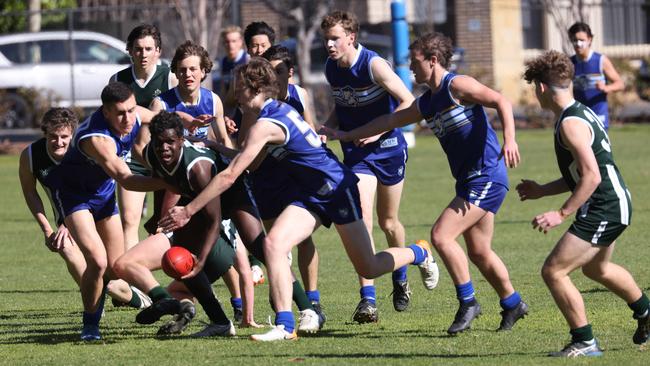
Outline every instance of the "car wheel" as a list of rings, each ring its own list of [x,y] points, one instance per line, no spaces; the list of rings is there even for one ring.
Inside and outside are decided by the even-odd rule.
[[[14,93],[8,93],[3,95],[0,104],[0,127],[5,128],[21,128],[32,127],[33,117],[34,116],[33,111],[29,103],[21,95]]]

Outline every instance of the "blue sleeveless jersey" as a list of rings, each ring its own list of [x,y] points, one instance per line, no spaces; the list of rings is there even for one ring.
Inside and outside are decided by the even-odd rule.
[[[109,198],[114,194],[116,183],[98,164],[84,153],[79,147],[81,141],[89,137],[101,136],[111,140],[115,143],[117,156],[124,160],[130,151],[140,129],[140,120],[138,116],[130,133],[121,138],[111,131],[100,107],[79,126],[63,159],[60,166],[60,172],[63,185],[61,189],[79,196],[84,195]]]
[[[164,107],[167,112],[174,112],[179,111],[187,113],[194,117],[204,114],[215,115],[214,104],[216,95],[211,91],[202,87],[200,89],[200,94],[198,102],[196,105],[190,105],[183,103],[176,87],[161,94],[159,97]],[[192,136],[203,139],[207,139],[210,126],[199,127]],[[189,134],[187,130],[183,133],[187,136]]]
[[[483,107],[477,104],[470,106],[464,106],[455,102],[451,95],[450,87],[451,81],[458,75],[451,73],[445,73],[439,92],[434,92],[430,89],[416,100],[417,106],[421,114],[425,119],[428,126],[438,138],[447,156],[453,177],[460,183],[471,180],[475,182],[486,181],[498,182],[508,187],[507,173],[504,161],[498,159],[501,148],[495,132],[489,123]]]
[[[339,67],[336,61],[327,58],[325,69],[325,75],[331,87],[335,105],[335,111],[339,124],[339,129],[346,131],[352,130],[369,122],[379,116],[393,112],[398,103],[386,90],[374,82],[371,70],[371,60],[379,56],[374,52],[359,45],[357,52],[357,57],[350,68]],[[356,147],[353,142],[341,142],[346,164],[350,165],[363,160],[378,160],[402,154],[407,145],[400,129],[393,129],[383,134],[379,140],[364,147]]]
[[[304,102],[297,86],[293,84],[288,84],[287,97],[284,102],[288,104],[296,110],[302,116],[304,116],[305,107]]]
[[[574,65],[575,72],[573,82],[573,91],[575,99],[592,109],[601,120],[607,129],[609,125],[609,119],[607,99],[607,94],[601,91],[596,88],[596,82],[601,82],[606,83],[606,78],[603,72],[602,61],[602,55],[592,51],[588,59],[585,61],[579,60],[576,54],[570,58]]]
[[[337,160],[335,155],[323,145],[319,137],[300,116],[295,110],[288,105],[269,98],[264,105],[256,123],[272,123],[281,127],[286,135],[285,141],[278,145],[271,145],[267,148],[269,154],[279,166],[284,168],[288,176],[296,183],[297,187],[315,200],[326,199],[339,190],[356,184],[358,179],[354,173]]]

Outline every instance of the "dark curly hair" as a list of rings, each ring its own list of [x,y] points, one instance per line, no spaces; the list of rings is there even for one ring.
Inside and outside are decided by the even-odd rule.
[[[410,50],[422,53],[426,59],[430,59],[434,56],[436,57],[438,62],[443,68],[448,69],[453,55],[453,44],[451,39],[443,34],[441,33],[436,32],[432,33],[428,33],[416,39],[409,47]]]
[[[60,128],[69,127],[73,133],[76,128],[78,122],[78,118],[76,114],[70,109],[66,108],[55,107],[50,109],[46,112],[42,118],[40,127],[44,134],[46,134],[50,131],[54,131]]]
[[[564,88],[569,87],[574,75],[574,67],[569,57],[565,54],[554,50],[550,50],[535,58],[526,62],[525,67],[525,71],[523,77],[528,83],[539,82],[552,86]]]
[[[236,80],[242,80],[246,89],[247,88],[255,93],[262,93],[271,98],[277,98],[278,91],[277,75],[275,70],[272,66],[269,61],[261,57],[252,57],[249,63],[241,66],[236,69]]]
[[[152,139],[156,139],[165,131],[169,129],[173,129],[178,137],[183,137],[184,133],[184,130],[181,118],[176,113],[172,113],[164,111],[162,111],[152,118],[149,128]]]
[[[206,49],[199,45],[189,40],[187,40],[176,49],[175,53],[171,62],[170,68],[172,72],[176,73],[176,68],[181,61],[191,56],[198,56],[200,59],[200,68],[204,71],[205,75],[201,81],[205,79],[212,69],[213,64],[208,53]]]

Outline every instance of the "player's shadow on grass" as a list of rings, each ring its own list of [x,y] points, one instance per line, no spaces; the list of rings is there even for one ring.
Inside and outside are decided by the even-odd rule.
[[[25,290],[13,289],[9,290],[5,289],[4,290],[0,290],[0,294],[43,294],[66,293],[72,293],[76,294],[79,293],[79,289],[50,289],[46,290],[42,289],[35,289]]]

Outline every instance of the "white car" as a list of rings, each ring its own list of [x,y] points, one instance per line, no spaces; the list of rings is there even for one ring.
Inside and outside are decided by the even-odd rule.
[[[0,99],[4,101],[0,107],[0,127],[16,127],[31,124],[29,112],[29,103],[16,91],[22,88],[28,88],[43,92],[52,92],[58,106],[68,107],[72,105],[83,108],[89,108],[101,105],[100,93],[112,74],[126,67],[130,62],[125,43],[113,37],[99,33],[86,31],[53,31],[49,32],[23,33],[0,36]]]

